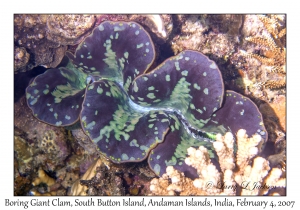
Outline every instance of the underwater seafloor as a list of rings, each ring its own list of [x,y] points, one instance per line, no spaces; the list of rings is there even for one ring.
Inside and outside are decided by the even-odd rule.
[[[285,195],[286,163],[286,49],[286,15],[241,15],[235,14],[165,15],[46,15],[14,14],[14,21],[14,183],[14,195],[133,195],[216,195],[220,194],[235,195],[274,195]],[[230,175],[231,184],[238,186],[234,191],[210,190],[204,189],[199,180],[195,182],[172,168],[168,168],[168,173],[159,178],[148,165],[147,160],[141,162],[115,163],[106,158],[79,126],[67,127],[53,126],[38,120],[27,105],[25,90],[32,80],[49,69],[64,66],[66,62],[64,56],[67,51],[74,53],[77,46],[103,22],[108,21],[131,21],[139,24],[150,34],[155,52],[155,59],[150,68],[154,68],[170,57],[178,54],[185,50],[199,51],[216,63],[222,75],[225,90],[232,90],[249,98],[255,103],[263,118],[264,125],[268,134],[268,139],[262,151],[251,156],[244,157],[243,161],[233,163],[231,173],[223,171],[222,167],[210,173],[212,162],[202,163],[209,169],[204,173],[200,167],[198,174],[204,176],[203,180],[225,181]],[[239,182],[250,180],[256,174],[254,181],[274,187],[273,188],[244,192]],[[189,157],[205,157],[205,151],[197,156],[192,150]],[[244,146],[254,139],[244,136]],[[253,147],[259,147],[255,144],[246,148],[253,153]],[[226,150],[224,154],[231,153]],[[214,177],[217,172],[219,177]],[[231,150],[232,155],[236,154]]]

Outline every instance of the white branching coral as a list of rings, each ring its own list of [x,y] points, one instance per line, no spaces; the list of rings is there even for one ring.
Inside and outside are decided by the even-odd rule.
[[[227,133],[223,136],[218,133],[216,140],[213,144],[215,150],[217,154],[221,171],[218,171],[216,166],[214,165],[209,157],[208,151],[205,147],[201,146],[197,149],[191,147],[188,150],[188,156],[185,160],[185,163],[193,167],[197,170],[199,177],[193,180],[184,176],[184,174],[176,170],[171,166],[167,167],[167,172],[159,179],[156,178],[151,181],[150,189],[153,195],[266,195],[271,190],[278,188],[285,188],[285,178],[282,178],[282,170],[275,168],[271,169],[267,160],[262,157],[257,156],[262,149],[263,139],[257,134],[249,138],[248,137],[245,130],[241,129],[236,134],[237,138],[236,140],[237,150],[235,154],[234,149],[235,141],[232,133]]]
[[[250,160],[260,152],[263,141],[260,135],[257,134],[250,138],[248,138],[248,135],[247,135],[245,130],[241,129],[237,132],[237,145],[238,149],[237,154],[237,158],[236,162],[238,167],[241,168],[245,168],[248,164]]]
[[[196,180],[193,181],[192,179],[185,177],[183,173],[176,170],[175,170],[173,166],[169,166],[168,168],[167,166],[167,173],[163,174],[161,178],[155,178],[151,180],[150,187],[150,191],[153,193],[149,195],[181,195],[185,196],[196,195],[207,195],[208,193],[202,188],[198,188],[197,186],[198,184]]]
[[[208,182],[216,183],[220,182],[220,174],[215,166],[211,161],[207,150],[204,146],[200,146],[198,150],[192,147],[188,148],[188,153],[189,157],[185,159],[185,163],[197,169],[197,172],[199,176],[199,178],[194,180],[193,183],[194,186],[202,190],[206,190],[208,194],[212,194],[212,195],[220,192],[220,189],[207,187]]]
[[[185,195],[205,195],[206,193],[207,192],[200,190],[202,189],[196,188],[193,184],[193,180],[190,179],[184,176],[184,174],[176,170],[175,170],[173,166],[169,166],[168,168],[167,166],[167,172],[160,178],[159,179],[155,178],[151,181],[150,190],[154,195],[178,195],[176,194]],[[171,183],[168,181],[171,180]]]
[[[219,133],[216,137],[216,142],[213,143],[214,148],[218,155],[219,159],[220,166],[223,172],[227,169],[231,170],[235,167],[234,158],[234,138],[232,134],[231,133],[227,133],[223,136],[220,134]]]
[[[269,188],[265,187],[267,188],[262,189],[262,194],[267,194],[270,188],[271,191],[271,188],[285,188],[286,184],[286,179],[284,178],[280,178],[282,175],[282,170],[278,168],[273,168],[266,178],[265,179],[262,186],[269,186]],[[276,195],[276,192],[275,193]]]
[[[259,193],[259,187],[261,182],[262,184],[263,179],[268,173],[269,169],[270,171],[269,163],[267,160],[261,157],[256,157],[254,160],[253,166],[247,165],[244,170],[243,170],[241,175],[237,174],[235,177],[236,182],[242,187],[242,195],[258,195]]]

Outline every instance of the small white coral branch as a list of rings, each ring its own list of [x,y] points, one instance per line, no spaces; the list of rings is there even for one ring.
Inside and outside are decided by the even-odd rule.
[[[198,189],[193,185],[193,180],[184,176],[184,174],[179,172],[180,171],[175,170],[173,166],[168,166],[167,169],[167,173],[163,174],[161,178],[157,179],[157,178],[152,179],[150,183],[150,190],[152,193],[152,195],[174,195],[178,194],[183,195],[206,195],[206,192]],[[168,181],[171,180],[171,183]]]
[[[286,178],[280,178],[282,175],[282,170],[281,170],[278,168],[273,168],[266,178],[265,178],[261,194],[262,194],[266,195],[269,191],[269,190],[280,187],[282,188],[286,186]]]
[[[234,138],[232,134],[228,132],[223,137],[221,134],[217,134],[216,138],[216,142],[213,143],[213,145],[217,154],[219,158],[219,161],[222,172],[223,172],[227,169],[232,170],[235,168],[234,157]]]
[[[239,168],[242,169],[246,167],[251,159],[257,155],[261,148],[260,147],[263,142],[263,140],[260,135],[256,134],[252,136],[254,137],[248,138],[248,134],[247,136],[246,131],[247,130],[241,129],[237,132],[237,145],[238,149],[237,154],[237,158],[236,163]]]
[[[188,149],[188,153],[189,157],[186,158],[185,161],[186,164],[192,166],[197,169],[197,172],[199,176],[199,178],[194,180],[193,185],[194,183],[194,186],[202,190],[206,190],[208,194],[215,194],[220,192],[220,189],[213,187],[207,187],[208,182],[209,183],[213,183],[212,184],[217,186],[220,181],[220,174],[218,170],[216,168],[211,162],[208,151],[207,150],[204,146],[200,146],[197,151],[196,149],[191,147]]]
[[[254,160],[253,166],[247,165],[243,171],[243,175],[241,175],[237,174],[235,178],[235,179],[239,185],[243,188],[241,194],[242,195],[258,195],[259,193],[260,187],[264,177],[267,175],[269,170],[270,170],[269,163],[267,160],[261,157],[256,157]]]

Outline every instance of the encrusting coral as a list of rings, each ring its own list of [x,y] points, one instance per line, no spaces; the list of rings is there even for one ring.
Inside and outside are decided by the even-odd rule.
[[[81,40],[92,30],[94,25],[95,25],[96,20],[96,16],[94,15],[78,15],[72,14],[68,15],[62,14],[56,14],[54,15],[52,14],[48,16],[47,21],[47,28],[48,30],[47,39],[59,44],[66,45],[72,45],[80,43]]]
[[[220,60],[222,59],[227,60],[234,50],[236,44],[238,39],[237,34],[242,22],[243,15],[230,15],[226,14],[222,15],[177,15],[178,21],[182,22],[180,23],[178,31],[182,32],[175,35],[171,42],[172,49],[176,55],[177,54],[185,49],[198,50],[207,55],[211,54]]]
[[[24,70],[26,66],[29,61],[30,57],[30,55],[26,50],[24,47],[16,47],[14,51],[14,71],[20,71]]]
[[[282,171],[278,168],[270,168],[268,161],[262,157],[257,156],[262,148],[262,139],[260,135],[256,134],[249,138],[245,130],[241,129],[237,132],[237,150],[235,153],[234,144],[234,136],[228,132],[223,136],[217,133],[216,141],[212,144],[218,156],[218,161],[221,171],[219,171],[209,156],[208,151],[204,146],[200,146],[197,150],[191,147],[188,150],[188,156],[185,160],[186,164],[195,168],[199,177],[194,180],[186,177],[172,166],[167,167],[166,173],[160,178],[154,178],[151,182],[150,189],[153,195],[267,195],[271,189],[276,192],[276,188],[285,188],[285,183],[286,179],[282,176]]]
[[[14,135],[14,148],[15,154],[18,164],[18,170],[22,173],[24,173],[29,170],[31,163],[33,159],[33,152],[32,148],[28,146],[28,144],[22,137]]]

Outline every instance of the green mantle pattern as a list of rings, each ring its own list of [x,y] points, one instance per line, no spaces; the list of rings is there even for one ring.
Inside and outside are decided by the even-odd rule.
[[[154,69],[149,71],[155,57],[154,45],[149,35],[142,26],[134,22],[113,22],[107,21],[100,24],[77,48],[74,54],[70,52],[66,53],[70,61],[67,67],[51,69],[36,77],[26,89],[27,102],[35,117],[44,122],[56,126],[68,126],[74,124],[80,120],[82,128],[87,136],[97,145],[99,150],[112,161],[117,163],[130,162],[138,162],[148,158],[149,167],[158,175],[165,173],[166,167],[172,165],[190,177],[196,177],[196,170],[185,164],[184,160],[187,154],[187,148],[205,146],[210,152],[211,158],[215,157],[212,144],[217,133],[223,134],[228,131],[235,133],[242,128],[247,130],[248,135],[259,134],[267,141],[267,133],[263,123],[261,114],[255,104],[249,99],[233,91],[225,91],[222,76],[216,64],[201,53],[196,51],[186,50],[166,60]]]

